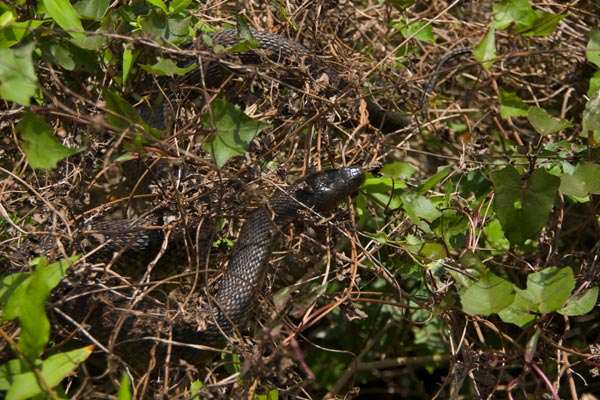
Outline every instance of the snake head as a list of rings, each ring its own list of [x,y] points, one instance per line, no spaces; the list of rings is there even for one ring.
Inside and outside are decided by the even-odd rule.
[[[300,184],[296,193],[296,197],[301,203],[318,211],[324,211],[334,208],[338,203],[358,189],[365,179],[365,171],[360,167],[345,167],[339,169],[324,171],[326,172],[316,173],[307,177]]]

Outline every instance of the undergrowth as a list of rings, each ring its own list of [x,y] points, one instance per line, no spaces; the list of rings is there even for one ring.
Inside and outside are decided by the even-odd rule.
[[[283,2],[255,0],[235,2],[64,0],[0,2],[0,177],[1,346],[0,387],[8,399],[41,398],[320,398],[579,398],[599,391],[598,259],[599,249],[600,38],[598,5],[590,0],[555,3],[521,0],[487,1],[441,1]],[[222,266],[247,210],[263,202],[279,186],[309,172],[344,165],[361,165],[370,171],[359,193],[326,221],[306,220],[284,233],[252,327],[237,343],[192,364],[147,348],[150,362],[135,366],[136,355],[118,353],[119,330],[89,331],[82,310],[69,309],[68,303],[107,290],[134,299],[198,283],[206,266]],[[348,87],[319,91],[318,85],[290,86],[272,70],[239,71],[219,90],[199,91],[202,102],[173,104],[174,126],[161,131],[142,118],[139,109],[148,98],[148,81],[173,91],[164,78],[194,73],[195,67],[176,64],[177,47],[194,40],[204,42],[214,53],[252,49],[255,45],[247,27],[273,31],[301,42],[344,79]],[[164,228],[188,239],[176,250],[183,258],[179,267],[159,272],[160,259],[175,245],[167,241],[147,260],[120,270],[118,258],[96,262],[80,242],[86,221],[153,214],[163,213]],[[385,107],[405,112],[413,123],[387,135],[370,125],[362,98],[371,94]],[[233,26],[240,27],[245,39],[238,49],[211,48],[209,33]],[[420,99],[437,62],[448,51],[471,46],[473,51],[451,59],[440,67],[439,83],[424,105]],[[155,344],[169,338],[157,327]],[[156,165],[168,160],[167,172]]]

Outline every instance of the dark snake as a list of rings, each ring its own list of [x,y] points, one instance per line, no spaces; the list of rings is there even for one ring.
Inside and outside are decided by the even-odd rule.
[[[220,345],[236,329],[243,329],[247,323],[257,296],[260,291],[274,240],[278,232],[298,218],[300,210],[324,211],[336,207],[338,203],[358,189],[365,177],[363,169],[359,167],[348,167],[311,175],[283,190],[278,191],[271,197],[266,205],[257,209],[248,216],[230,256],[228,266],[209,307],[198,311],[209,315],[212,322],[203,331],[195,324],[180,322],[172,324],[172,337],[175,342],[194,343],[212,346]],[[322,64],[304,46],[276,34],[260,31],[252,31],[252,35],[258,40],[258,47],[231,54],[225,53],[206,62],[198,63],[194,56],[186,61],[196,63],[200,68],[180,79],[179,84],[212,88],[220,86],[234,72],[231,65],[258,66],[268,63],[297,67],[304,72],[308,69],[312,74],[323,73],[336,85],[340,84],[337,74]],[[126,247],[137,252],[147,251],[150,242],[143,228],[130,221],[123,220],[92,223],[91,229],[98,232],[107,231],[111,244],[106,250],[120,252]],[[365,100],[373,124],[388,131],[396,130],[407,126],[411,120],[403,113],[386,111],[369,95]],[[155,95],[140,110],[141,116],[154,126],[165,127],[164,117],[171,112],[166,105],[174,98],[163,99]],[[228,48],[239,43],[240,39],[236,30],[223,30],[209,36],[213,44]],[[426,97],[433,88],[442,63],[439,63],[425,90]],[[466,53],[466,49],[459,49],[443,58],[443,63],[455,55]],[[125,338],[135,340],[135,336],[141,333],[125,332]],[[139,228],[131,235],[132,228]],[[151,331],[142,333],[152,335]],[[97,239],[99,235],[91,235]]]

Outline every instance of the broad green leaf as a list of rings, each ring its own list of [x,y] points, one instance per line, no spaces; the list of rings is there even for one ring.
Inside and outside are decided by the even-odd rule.
[[[38,80],[33,66],[32,57],[32,53],[35,47],[35,43],[31,43],[15,49],[8,49],[0,48],[0,97],[10,102],[14,102],[24,106],[29,106],[31,97],[35,94],[37,87]]]
[[[501,105],[501,114],[502,118],[526,116],[528,115],[529,106],[523,102],[524,101],[514,93],[508,92],[500,88],[499,91],[499,101]]]
[[[499,317],[505,322],[512,323],[520,327],[523,327],[535,319],[535,315],[531,313],[531,305],[522,295],[522,290],[515,288],[516,294],[513,302],[509,306],[498,312]]]
[[[23,142],[23,149],[32,168],[52,169],[56,168],[58,162],[66,158],[79,152],[79,149],[74,149],[63,146],[54,135],[53,131],[45,122],[45,121],[29,110],[24,116],[22,120],[16,128]]]
[[[31,273],[21,273],[7,276],[0,281],[0,305],[6,304],[4,310],[3,319],[10,320],[22,316],[22,304],[28,301],[26,293],[31,281]],[[45,259],[41,258],[35,259],[38,261],[36,271],[40,271],[42,278],[46,283],[50,289],[55,288],[60,282],[65,274],[71,263],[76,261],[81,257],[77,255],[65,260],[61,260],[53,263],[47,266],[45,264]]]
[[[600,30],[596,29],[592,29],[589,34],[589,40],[586,46],[586,57],[590,62],[594,64],[598,67],[600,67]]]
[[[246,21],[242,18],[238,18],[239,22],[240,39],[239,42],[227,48],[226,51],[231,53],[235,53],[244,52],[258,48],[260,45],[260,41],[257,40],[252,33]]]
[[[505,29],[514,24],[514,31],[522,31],[532,26],[537,17],[528,0],[504,0],[493,5],[492,8],[494,15],[493,19],[489,24],[489,26],[499,29]]]
[[[532,309],[544,314],[556,311],[563,307],[575,286],[575,281],[572,269],[568,267],[560,269],[555,267],[551,267],[529,275],[527,281],[527,288],[523,294],[525,299],[531,302]]]
[[[365,181],[361,187],[365,192],[370,193],[386,193],[398,189],[402,189],[407,187],[406,183],[400,180],[389,177],[368,177]]]
[[[0,367],[0,384],[6,381],[10,383],[9,389],[6,395],[6,400],[20,400],[29,399],[39,394],[44,393],[44,389],[40,385],[39,380],[34,373],[21,368],[22,363],[16,363],[10,362]],[[55,387],[81,363],[87,359],[93,350],[93,345],[63,353],[56,354],[43,361],[38,366],[45,381],[51,387]]]
[[[39,26],[45,22],[41,20],[28,20],[20,22],[14,21],[0,24],[0,48],[7,48],[19,43]],[[12,16],[12,12],[8,11],[3,14],[3,16]]]
[[[542,135],[546,135],[558,132],[570,126],[569,121],[565,119],[552,117],[545,109],[531,106],[528,111],[528,120],[537,132]]]
[[[481,275],[480,279],[464,291],[460,297],[463,309],[467,313],[487,316],[499,312],[509,306],[513,301],[515,296],[513,284],[504,279],[499,277],[491,272],[487,271]]]
[[[515,167],[509,166],[501,170],[493,171],[490,176],[495,188],[494,209],[501,223],[507,238],[513,243],[522,244],[528,239],[533,239],[547,222],[549,214],[554,204],[560,182],[559,178],[548,173],[542,169],[536,169],[527,180],[522,180]]]
[[[105,16],[110,4],[110,0],[78,0],[73,6],[78,15],[83,19],[86,19],[100,21]]]
[[[42,353],[49,339],[50,331],[50,323],[47,317],[45,305],[51,290],[44,278],[43,267],[38,267],[32,275],[25,292],[26,300],[22,302],[21,310],[21,314],[18,319],[21,330],[19,338],[19,342],[24,354],[29,360],[33,360],[39,357]]]
[[[429,233],[431,231],[429,224],[434,221],[442,215],[440,211],[436,209],[431,200],[424,196],[414,193],[405,193],[400,196],[402,200],[403,207],[412,222],[424,231]]]
[[[567,173],[561,174],[561,180],[560,191],[564,194],[580,198],[587,196],[589,194],[600,194],[600,165],[581,160],[577,165],[572,175]]]
[[[187,37],[190,28],[191,16],[168,16],[163,12],[153,9],[147,16],[140,18],[139,23],[143,33],[152,37],[176,44],[183,42]]]
[[[559,310],[558,311],[560,314],[570,316],[579,316],[584,315],[591,311],[596,305],[598,300],[599,287],[594,287],[584,291],[574,296],[569,299],[567,305]]]
[[[9,299],[15,290],[32,275],[28,272],[23,273],[18,273],[9,275],[0,279],[0,308],[5,307]]]
[[[219,168],[223,166],[228,160],[235,156],[243,155],[246,151],[257,134],[268,128],[271,125],[253,119],[249,117],[241,111],[239,107],[230,103],[224,99],[217,99],[210,104],[211,112],[202,115],[201,120],[206,129],[215,131],[203,147],[204,150],[211,154],[216,163]]]
[[[551,34],[558,23],[562,19],[566,16],[555,14],[541,10],[533,10],[528,0],[505,0],[493,5],[494,17],[489,26],[493,28],[504,29],[512,25],[514,32],[527,36],[545,36]]]
[[[182,76],[191,71],[197,68],[197,65],[194,63],[187,67],[183,68],[178,67],[176,63],[172,60],[168,59],[160,59],[157,63],[150,65],[140,65],[142,69],[157,76],[170,76],[177,75]]]
[[[390,163],[383,166],[380,171],[381,175],[405,179],[409,179],[418,170],[409,164],[404,162],[393,162],[395,163]]]
[[[434,43],[433,30],[432,26],[423,21],[418,21],[405,18],[399,23],[393,25],[393,28],[399,30],[404,38],[413,38],[422,41],[430,43]]]
[[[58,25],[63,29],[72,37],[76,39],[80,39],[85,38],[84,29],[78,16],[74,8],[68,0],[42,0],[47,12]]]
[[[524,33],[523,36],[546,36],[551,35],[554,31],[559,22],[563,19],[567,17],[567,14],[561,15],[548,12],[540,10],[536,10],[536,14],[537,18],[532,26],[530,31]]]
[[[495,42],[495,28],[490,28],[485,36],[481,42],[473,49],[473,53],[475,57],[481,64],[485,69],[489,69],[493,64],[497,57]]]

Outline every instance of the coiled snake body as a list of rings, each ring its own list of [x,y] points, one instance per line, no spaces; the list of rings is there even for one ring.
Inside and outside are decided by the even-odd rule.
[[[335,170],[312,174],[284,189],[277,190],[265,205],[253,211],[242,228],[216,292],[206,308],[197,310],[197,316],[175,316],[171,321],[172,338],[175,342],[211,346],[217,346],[223,343],[232,332],[244,329],[252,312],[256,297],[260,291],[274,240],[278,232],[298,218],[302,210],[317,212],[330,210],[358,189],[365,177],[363,169],[359,167],[346,167]],[[102,257],[110,259],[107,254],[126,251],[141,255],[153,246],[151,237],[142,226],[128,220],[102,221],[90,224],[87,241],[99,246],[108,237],[111,241],[105,242]],[[164,304],[143,303],[137,308],[150,310],[150,316],[132,313],[119,334],[119,342],[134,342],[143,337],[151,337],[156,334],[157,322],[171,314]],[[111,327],[115,322],[114,316],[107,316],[104,309],[98,319],[86,321],[93,331],[107,331],[112,333]],[[75,302],[69,307],[71,312],[79,313],[89,307],[98,305],[98,301],[89,298],[89,304],[79,304]],[[123,310],[129,308],[118,299],[112,298],[104,301]],[[208,321],[206,327],[200,328],[198,321],[203,319]],[[134,347],[127,345],[124,353],[130,352]]]

